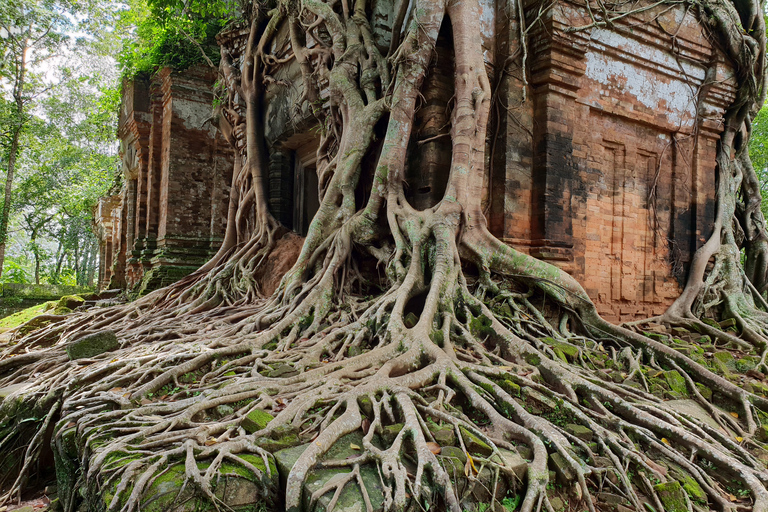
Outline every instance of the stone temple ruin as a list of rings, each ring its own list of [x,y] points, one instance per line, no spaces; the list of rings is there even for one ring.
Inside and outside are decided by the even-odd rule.
[[[199,66],[178,74],[165,67],[150,79],[138,78],[124,84],[118,131],[121,144],[123,187],[119,194],[101,199],[95,213],[101,252],[99,282],[101,287],[149,290],[168,285],[201,266],[220,246],[226,221],[229,191],[233,165],[233,151],[219,134],[211,117],[215,71]]]
[[[504,14],[508,0],[483,0],[482,33],[487,69],[495,90],[487,155],[486,215],[493,234],[516,248],[561,267],[579,279],[607,320],[625,321],[661,313],[678,296],[693,252],[707,239],[714,217],[715,157],[724,111],[734,97],[735,85],[728,62],[709,38],[694,12],[681,7],[650,9],[615,21],[611,27],[593,26],[584,5],[560,0],[542,14],[533,3],[525,21],[531,34],[527,48],[515,47],[521,26]],[[223,233],[234,152],[206,121],[210,115],[214,72],[195,68],[179,73],[163,70],[150,80],[136,80],[125,88],[120,124],[125,180],[121,193],[100,202],[97,221],[101,237],[100,285],[149,289],[166,284],[193,270],[215,251]],[[315,172],[317,125],[309,109],[296,106],[302,90],[299,66],[293,59],[275,73],[267,97],[267,143],[270,150],[269,187],[270,207],[277,220],[302,235],[318,206],[318,178]],[[453,89],[453,65],[447,25],[441,35],[416,119],[407,174],[409,201],[420,210],[435,205],[443,194],[450,157],[449,112]],[[374,0],[376,43],[387,53],[397,2]],[[235,28],[219,37],[235,56],[241,55],[247,31]],[[281,56],[291,53],[287,28],[272,49]],[[362,179],[370,178],[373,169],[362,169]]]

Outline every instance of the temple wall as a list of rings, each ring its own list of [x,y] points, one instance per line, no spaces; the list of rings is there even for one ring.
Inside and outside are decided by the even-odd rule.
[[[102,287],[125,287],[142,292],[170,284],[199,267],[216,252],[223,238],[233,163],[233,152],[211,123],[213,97],[212,88],[216,75],[206,67],[198,66],[180,73],[163,68],[151,79],[137,79],[124,85],[119,131],[123,159],[124,185],[119,195],[101,200],[98,224],[105,226],[111,214],[110,229],[102,229],[100,283]]]

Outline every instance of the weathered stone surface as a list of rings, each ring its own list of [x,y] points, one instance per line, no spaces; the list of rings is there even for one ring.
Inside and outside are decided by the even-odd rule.
[[[436,442],[442,446],[451,446],[456,444],[456,436],[454,427],[449,425],[441,426],[430,424],[429,429]]]
[[[119,344],[116,334],[110,330],[106,330],[85,336],[69,343],[66,347],[67,354],[70,360],[95,357],[104,353],[117,349]]]
[[[0,401],[5,398],[12,394],[22,390],[29,386],[31,384],[23,383],[15,384],[0,388]]]
[[[705,409],[694,400],[690,399],[684,399],[682,400],[671,400],[666,402],[666,405],[679,413],[690,417],[700,421],[717,430],[721,430],[721,428],[715,420],[709,415]]]
[[[517,477],[521,481],[523,481],[529,465],[529,463],[516,452],[510,451],[500,447],[499,450],[502,455],[504,466],[504,471]]]
[[[325,469],[313,469],[308,475],[305,483],[303,496],[304,500],[303,508],[305,512],[325,512],[334,492],[329,492],[319,498],[314,508],[309,509],[309,502],[311,494],[320,489],[337,474],[350,472],[349,470]],[[368,464],[361,466],[361,478],[369,496],[375,512],[383,511],[384,496],[378,471],[373,465]],[[351,481],[344,488],[333,512],[365,512],[365,506],[360,488],[357,481]],[[351,445],[362,446],[362,433],[354,432],[343,437],[328,452],[322,460],[343,459],[360,455],[360,451],[353,449]],[[275,459],[280,475],[281,482],[285,482],[289,473],[293,466],[309,444],[305,444],[276,452]]]
[[[566,431],[578,438],[588,443],[591,442],[594,434],[592,430],[588,428],[581,425],[575,424],[569,424],[565,426]]]
[[[278,488],[279,475],[272,455],[267,458],[270,467],[266,467],[261,456],[249,454],[239,455],[260,472],[257,476],[243,465],[228,462],[221,465],[218,476],[212,483],[214,495],[230,508],[243,507],[259,507],[275,501],[277,496],[264,496],[262,478],[270,482],[273,490]],[[198,512],[216,509],[208,499],[196,493],[189,484],[184,485],[185,479],[184,464],[176,464],[159,476],[144,494],[141,509],[146,512]],[[102,500],[108,506],[118,483],[113,483],[112,488],[103,490]],[[199,463],[199,469],[207,468],[207,463]]]
[[[550,463],[550,468],[555,471],[558,482],[563,486],[567,486],[576,480],[576,474],[574,470],[560,453],[555,453],[550,455],[549,459]]]

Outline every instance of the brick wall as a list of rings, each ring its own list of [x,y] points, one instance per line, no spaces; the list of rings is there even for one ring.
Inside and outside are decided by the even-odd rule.
[[[211,123],[213,97],[212,88],[216,74],[203,65],[178,73],[163,68],[151,79],[138,79],[125,84],[119,127],[125,184],[117,199],[103,200],[104,213],[96,221],[102,233],[100,286],[123,286],[144,291],[169,284],[203,264],[220,246],[224,234],[233,165],[233,152]]]

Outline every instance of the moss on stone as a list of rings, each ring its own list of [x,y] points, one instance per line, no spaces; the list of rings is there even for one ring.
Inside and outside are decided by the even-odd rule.
[[[241,425],[249,434],[256,432],[265,428],[269,422],[271,422],[274,418],[271,414],[259,409],[254,409],[242,420]]]
[[[661,502],[664,506],[666,512],[688,512],[686,501],[685,493],[680,483],[675,481],[654,485],[654,489],[657,493]]]
[[[80,338],[69,343],[66,347],[67,354],[70,360],[74,360],[94,357],[109,351],[115,350],[120,346],[116,334],[110,330],[105,330]]]
[[[670,390],[673,394],[678,395],[684,397],[688,397],[688,392],[686,382],[684,378],[680,373],[675,370],[671,370],[664,373],[665,380],[669,386]]]
[[[466,448],[469,452],[478,454],[484,456],[490,456],[493,452],[492,448],[484,441],[461,425],[459,428]]]
[[[713,392],[710,388],[702,384],[697,382],[695,384],[698,391],[705,399],[710,400],[712,399]]]
[[[579,354],[579,348],[566,342],[561,342],[550,337],[546,337],[541,340],[552,347],[558,358],[565,362],[571,362],[575,361]]]
[[[707,503],[706,494],[699,485],[692,477],[688,476],[684,476],[681,480],[682,486],[685,491],[692,500],[702,503]]]

